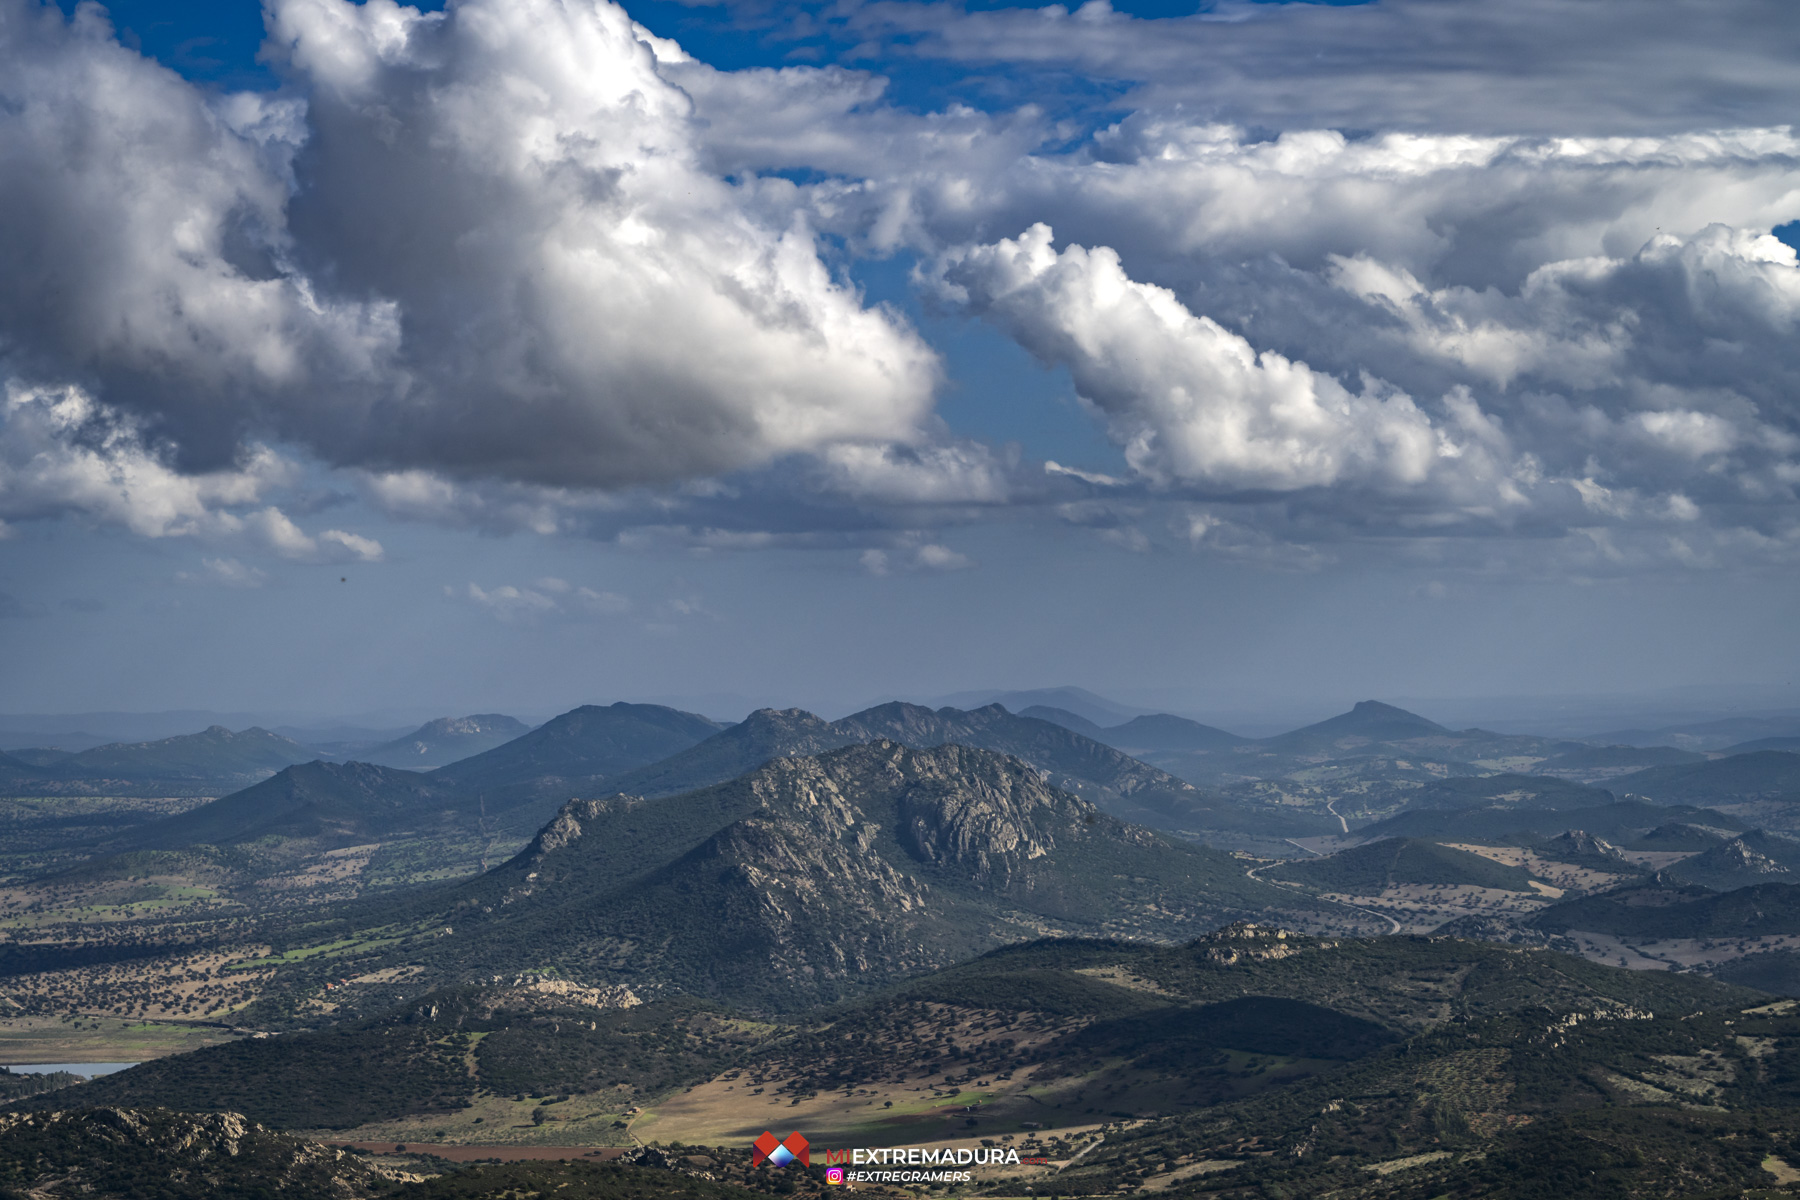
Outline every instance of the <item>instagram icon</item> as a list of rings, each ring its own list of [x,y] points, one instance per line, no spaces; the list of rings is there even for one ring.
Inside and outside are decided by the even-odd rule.
[[[841,1185],[845,1183],[845,1173],[842,1167],[831,1167],[826,1170],[825,1182],[829,1185]]]

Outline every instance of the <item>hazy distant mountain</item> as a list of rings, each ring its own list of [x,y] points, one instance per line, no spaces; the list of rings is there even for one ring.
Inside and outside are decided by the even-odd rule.
[[[971,710],[998,704],[1015,713],[1022,713],[1025,708],[1040,706],[1060,709],[1102,727],[1114,726],[1150,711],[1115,702],[1083,688],[1066,687],[1007,691],[972,691],[941,697],[933,703],[937,706]]]
[[[501,745],[437,769],[433,774],[435,783],[466,789],[521,789],[566,795],[603,786],[609,778],[669,757],[717,733],[720,726],[704,717],[667,707],[620,702],[609,706],[581,706]]]
[[[1381,702],[1371,700],[1357,703],[1349,712],[1288,733],[1264,740],[1264,745],[1276,751],[1309,752],[1325,750],[1353,750],[1371,743],[1405,741],[1429,736],[1451,734],[1451,730],[1416,714]]]
[[[1207,751],[1228,749],[1251,740],[1183,717],[1164,714],[1139,716],[1121,724],[1103,727],[1072,712],[1038,704],[1020,711],[1019,716],[1047,721],[1134,755],[1160,751]]]
[[[55,765],[59,773],[92,777],[145,778],[221,778],[271,772],[318,757],[308,746],[258,727],[237,732],[215,725],[199,733],[134,744],[113,744],[76,753]]]
[[[1095,740],[1104,740],[1106,729],[1095,722],[1070,711],[1045,705],[1034,705],[1018,710],[1018,716],[1050,722]]]
[[[1166,713],[1135,717],[1124,724],[1106,729],[1104,741],[1128,752],[1143,751],[1200,751],[1223,750],[1247,743],[1250,739],[1210,726]]]
[[[0,751],[15,753],[20,750],[50,750],[71,753],[113,743],[119,739],[79,731],[62,733],[6,730],[0,732]]]
[[[1584,746],[1551,756],[1532,767],[1535,772],[1554,774],[1560,771],[1587,771],[1599,769],[1634,768],[1679,765],[1706,761],[1706,755],[1672,747],[1637,747],[1626,745]]]
[[[1761,751],[1776,751],[1800,753],[1800,736],[1787,736],[1785,737],[1768,737],[1742,743],[1726,748],[1725,753],[1731,755],[1750,753]]]
[[[456,889],[438,903],[457,913],[455,934],[405,951],[444,973],[552,967],[583,981],[660,984],[771,1009],[825,1000],[1051,929],[1161,938],[1192,936],[1229,917],[1297,903],[1296,897],[1247,878],[1238,862],[1224,853],[1179,843],[1106,816],[1081,798],[1048,785],[1033,768],[1014,758],[954,744],[919,750],[882,740],[813,756],[779,758],[731,782],[660,801],[615,796],[571,802],[514,861]]]
[[[1800,737],[1800,715],[1791,714],[1779,717],[1736,717],[1649,729],[1625,729],[1590,735],[1580,739],[1591,743],[1645,746],[1669,746],[1696,751],[1716,751],[1752,740],[1775,737]]]
[[[31,765],[13,757],[14,770],[0,772],[0,785],[15,794],[34,790],[49,794],[140,794],[146,791],[185,794],[232,791],[294,764],[310,761],[318,756],[311,748],[258,727],[236,732],[216,725],[199,733],[134,744],[110,744]],[[30,774],[18,775],[19,766]]]
[[[356,755],[357,760],[411,770],[428,770],[467,758],[504,744],[529,732],[528,726],[512,717],[499,714],[481,714],[457,718],[442,718],[428,722],[408,735]]]
[[[319,752],[319,757],[342,760],[356,758],[371,750],[408,735],[413,729],[411,723],[398,727],[373,727],[340,723],[322,726],[303,726],[287,725],[273,726],[272,731],[290,738]]]
[[[1767,750],[1691,764],[1653,768],[1616,778],[1611,782],[1615,790],[1642,795],[1658,801],[1693,803],[1724,803],[1757,800],[1800,798],[1800,754]]]
[[[146,825],[135,839],[145,846],[165,849],[197,844],[238,845],[266,837],[313,839],[340,845],[366,842],[398,832],[440,827],[447,820],[476,828],[472,803],[459,801],[450,790],[438,786],[430,776],[364,763],[314,762],[288,768],[270,779],[187,812]]]

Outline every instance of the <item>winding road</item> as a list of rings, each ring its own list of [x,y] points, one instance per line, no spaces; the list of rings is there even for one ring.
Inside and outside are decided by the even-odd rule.
[[[1405,932],[1403,926],[1396,919],[1381,911],[1364,907],[1347,901],[1333,900],[1320,896],[1316,896],[1312,898],[1352,909],[1363,914],[1379,918],[1389,923],[1391,936]],[[1280,865],[1276,862],[1246,869],[1246,874],[1249,879],[1274,886],[1293,886],[1260,879],[1257,872],[1271,866]],[[1339,817],[1340,822],[1344,819]]]

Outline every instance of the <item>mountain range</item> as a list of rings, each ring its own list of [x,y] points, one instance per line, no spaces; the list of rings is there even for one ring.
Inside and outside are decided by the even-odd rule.
[[[1165,939],[1191,935],[1223,920],[1275,911],[1306,912],[1311,902],[1252,879],[1232,856],[1120,821],[1074,793],[1058,789],[1020,759],[954,744],[919,749],[877,739],[815,755],[776,758],[731,781],[661,798],[619,795],[569,801],[516,858],[483,876],[343,917],[357,928],[410,927],[426,931],[357,964],[359,971],[404,961],[445,984],[474,973],[550,970],[584,982],[667,988],[773,1012],[830,1000],[1014,941],[1054,932]]]
[[[1251,812],[1115,749],[1049,722],[1017,716],[997,705],[969,712],[893,702],[832,722],[800,710],[761,710],[725,730],[705,718],[660,706],[623,704],[578,708],[492,749],[425,773],[354,763],[311,762],[146,831],[157,845],[172,845],[185,836],[230,845],[264,836],[329,837],[339,845],[409,830],[456,829],[523,840],[569,797],[627,793],[656,799],[735,779],[775,759],[812,754],[884,739],[919,748],[956,744],[1014,755],[1042,772],[1051,785],[1083,797],[1116,818],[1190,835],[1253,829],[1270,837],[1330,833],[1336,822],[1304,813]]]
[[[1018,715],[995,703],[972,711],[891,702],[833,721],[796,709],[763,709],[730,727],[669,707],[622,703],[576,708],[532,729],[498,714],[435,721],[367,755],[431,770],[318,760],[300,743],[257,728],[236,734],[221,727],[158,742],[0,758],[0,786],[28,794],[195,794],[206,787],[231,793],[189,812],[96,842],[96,849],[236,845],[281,838],[318,851],[397,838],[460,839],[464,859],[511,853],[568,801],[622,794],[653,800],[722,784],[776,761],[885,740],[918,749],[955,744],[1010,755],[1038,770],[1048,785],[1081,798],[1118,820],[1258,853],[1286,852],[1285,840],[1355,832],[1362,840],[1558,834],[1575,828],[1622,843],[1674,822],[1738,832],[1748,826],[1792,827],[1786,812],[1800,796],[1800,755],[1772,750],[1706,760],[1679,750],[1587,747],[1448,728],[1393,706],[1364,700],[1345,714],[1259,742],[1168,715],[1140,715],[1106,727],[1046,705]],[[1145,760],[1226,763],[1244,779],[1226,787],[1198,786]],[[1558,761],[1615,773],[1608,787],[1637,796],[1635,809],[1613,803],[1613,792],[1542,771]],[[1678,761],[1617,775],[1641,755]],[[1743,863],[1708,878],[1749,878]],[[1541,757],[1470,757],[1526,750]],[[1535,762],[1529,773],[1499,769],[1516,762]],[[220,788],[227,778],[250,786]]]

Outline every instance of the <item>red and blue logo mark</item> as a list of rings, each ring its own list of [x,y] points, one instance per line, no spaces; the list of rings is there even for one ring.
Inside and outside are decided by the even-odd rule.
[[[810,1166],[810,1146],[806,1138],[796,1131],[791,1133],[786,1140],[778,1140],[770,1131],[765,1131],[753,1144],[752,1166],[759,1165],[766,1161],[779,1168],[797,1160],[804,1166]]]

